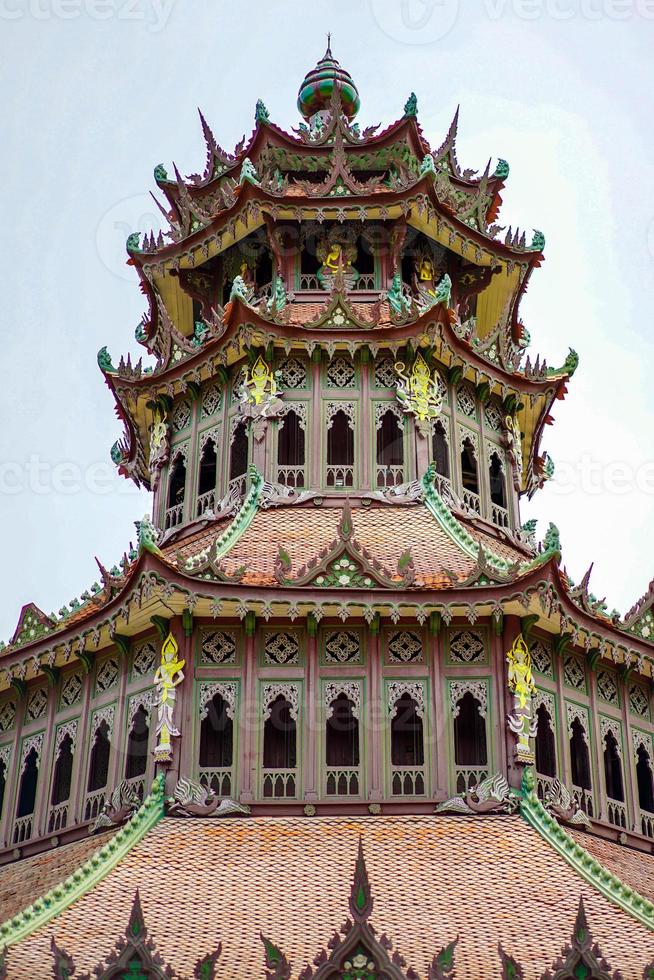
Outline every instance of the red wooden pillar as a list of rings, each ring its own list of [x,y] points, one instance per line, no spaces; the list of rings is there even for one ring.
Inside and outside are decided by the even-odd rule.
[[[432,754],[432,795],[444,800],[448,794],[448,777],[447,726],[450,716],[449,710],[446,710],[444,698],[443,654],[442,631],[442,620],[439,613],[434,612],[430,614],[428,634],[427,651],[432,691],[433,713],[432,728],[434,743]]]
[[[318,731],[318,721],[320,717],[319,704],[317,635],[318,624],[313,614],[308,614],[307,622],[306,669],[305,722],[304,781],[304,797],[306,801],[313,802],[319,799],[318,749],[321,732]]]
[[[245,642],[243,684],[244,697],[239,716],[239,762],[240,802],[253,803],[256,791],[257,749],[257,738],[262,716],[261,709],[256,697],[256,646],[255,642],[256,620],[254,613],[249,612],[245,619]]]
[[[521,787],[523,767],[515,762],[515,736],[508,727],[507,718],[513,711],[513,698],[508,685],[508,667],[506,655],[521,632],[521,622],[518,616],[504,616],[503,631],[498,635],[494,635],[493,650],[493,675],[495,680],[494,703],[496,707],[495,716],[495,744],[499,747],[496,751],[496,763],[501,766],[506,765],[507,779],[511,787],[517,789]]]
[[[368,630],[368,670],[370,695],[367,715],[368,723],[368,736],[367,740],[370,778],[368,798],[372,801],[379,801],[383,798],[382,775],[382,763],[387,724],[387,707],[382,698],[381,656],[380,645],[380,617],[377,612]]]
[[[197,752],[194,735],[199,728],[199,717],[194,693],[195,681],[194,630],[193,617],[189,610],[184,610],[182,619],[183,645],[180,646],[181,656],[185,661],[184,680],[178,689],[178,705],[179,711],[177,725],[182,734],[179,740],[179,750],[173,756],[174,778],[178,779],[183,776],[189,778],[196,778],[196,760],[193,755]]]

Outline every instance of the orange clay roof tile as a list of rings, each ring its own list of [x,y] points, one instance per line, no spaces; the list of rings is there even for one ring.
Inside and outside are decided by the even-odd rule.
[[[50,938],[74,957],[78,972],[93,970],[125,931],[134,894],[139,889],[145,922],[161,957],[182,976],[190,977],[198,958],[223,943],[217,974],[224,980],[265,977],[260,931],[279,946],[291,962],[294,979],[312,961],[345,919],[359,836],[362,840],[374,901],[371,921],[379,935],[386,933],[406,962],[424,978],[433,955],[458,936],[455,963],[457,980],[500,977],[497,942],[523,966],[525,980],[539,980],[570,939],[580,896],[584,899],[589,926],[605,957],[625,980],[639,980],[654,955],[654,935],[588,885],[518,816],[455,817],[436,816],[302,817],[164,820],[133,848],[109,875],[46,926],[9,950],[7,980],[44,980],[52,975]]]

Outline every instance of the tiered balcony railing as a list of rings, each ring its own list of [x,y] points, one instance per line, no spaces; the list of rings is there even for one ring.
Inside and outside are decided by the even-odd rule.
[[[196,509],[196,516],[199,517],[206,513],[215,511],[216,505],[217,491],[215,488],[200,495],[198,495]]]
[[[49,811],[47,824],[48,828],[48,832],[57,832],[66,828],[68,821],[69,800],[65,802],[51,806]]]
[[[232,796],[233,790],[233,772],[231,767],[220,767],[216,768],[202,767],[199,771],[199,781],[206,789],[211,791],[215,797],[226,798]]]
[[[594,818],[596,810],[594,798],[591,791],[573,785],[573,796],[579,806],[590,818]]]
[[[425,773],[424,766],[405,767],[395,767],[394,765],[391,769],[391,791],[393,796],[420,796],[425,794]]]
[[[319,292],[325,299],[328,295],[321,285],[316,273],[301,273],[299,281],[299,289],[295,295],[299,293],[314,292]],[[374,272],[370,274],[361,274],[356,282],[348,292],[380,292],[376,285]]]
[[[16,818],[14,823],[13,842],[15,844],[19,844],[31,838],[33,827],[33,813],[25,816]]]
[[[351,488],[354,484],[354,465],[340,465],[338,466],[327,466],[327,486],[337,488]]]
[[[291,769],[285,770],[281,769],[262,769],[262,797],[268,799],[290,799],[295,798],[297,789],[297,769]]]
[[[608,821],[615,826],[625,829],[627,828],[627,809],[625,803],[611,799],[607,799],[607,811]]]
[[[642,834],[650,839],[654,840],[654,814],[648,811],[642,810],[640,812],[640,829]]]
[[[84,804],[83,817],[84,821],[95,820],[99,814],[103,806],[105,799],[106,790],[104,788],[99,790],[87,793]]]
[[[478,785],[490,775],[487,767],[457,767],[455,768],[456,786],[456,793],[465,793]]]
[[[543,774],[537,773],[536,778],[536,789],[538,798],[542,801],[547,795],[555,780],[555,777],[551,777]]]
[[[247,474],[243,474],[234,478],[228,482],[228,493],[232,499],[236,496],[241,498],[245,497],[247,484]]]
[[[145,799],[146,779],[145,773],[125,780],[128,786],[132,788],[136,793],[141,802]]]
[[[183,522],[183,509],[184,507],[183,502],[166,509],[164,517],[164,530],[166,531],[178,526]]]
[[[326,770],[325,777],[325,794],[328,796],[360,796],[360,773],[358,767],[350,767],[348,768],[330,768]]]
[[[404,482],[403,469],[402,465],[391,465],[387,466],[377,465],[376,470],[376,484],[378,488],[390,488],[399,486]]]
[[[305,486],[305,469],[304,465],[286,465],[277,467],[277,482],[282,485],[295,489],[303,489]]]
[[[491,507],[491,517],[492,523],[501,528],[508,529],[510,525],[508,510],[500,505],[492,504]]]
[[[470,490],[464,488],[462,492],[462,499],[465,506],[471,511],[481,516],[481,500],[478,494]]]

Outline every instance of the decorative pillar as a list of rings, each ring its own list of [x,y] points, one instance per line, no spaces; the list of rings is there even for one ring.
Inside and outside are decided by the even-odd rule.
[[[80,661],[79,665],[82,675],[82,689],[80,697],[81,711],[78,722],[77,737],[75,746],[71,784],[71,792],[69,797],[68,826],[82,821],[83,815],[82,810],[88,777],[87,768],[87,746],[89,742],[89,727],[90,704],[92,689],[92,676],[90,671],[86,669],[84,664]]]
[[[310,461],[310,466],[308,484],[310,488],[316,490],[321,488],[322,482],[322,475],[321,471],[322,461],[325,455],[322,448],[322,438],[324,421],[322,417],[321,386],[321,371],[322,351],[318,346],[311,354],[310,373],[312,388],[310,423],[311,428],[310,435],[305,451],[305,455]]]
[[[42,837],[46,832],[48,812],[50,803],[52,779],[54,763],[53,753],[57,692],[57,671],[49,673],[48,682],[48,702],[46,716],[46,728],[39,766],[39,780],[40,786],[36,796],[32,837]]]
[[[22,760],[19,753],[21,749],[25,710],[25,701],[24,694],[19,694],[17,688],[12,685],[16,694],[15,702],[16,706],[14,725],[14,737],[12,743],[12,753],[5,776],[6,779],[1,829],[6,846],[11,846],[17,804],[18,788],[22,771]]]
[[[239,742],[239,778],[241,790],[239,798],[242,803],[251,803],[255,799],[257,763],[257,736],[261,720],[261,709],[256,697],[256,646],[255,642],[256,618],[254,612],[247,612],[245,619],[245,641],[243,682],[244,694],[244,703],[239,714],[240,721]]]
[[[621,701],[624,738],[623,753],[623,784],[625,789],[627,805],[631,819],[631,829],[641,834],[641,825],[639,795],[636,769],[637,761],[635,753],[630,720],[629,701],[629,672],[625,671],[621,674],[619,686]]]
[[[118,689],[111,738],[111,747],[106,787],[106,798],[108,798],[111,792],[124,777],[125,763],[124,721],[126,714],[126,693],[128,670],[123,658],[119,656]]]
[[[371,402],[370,367],[370,350],[366,347],[362,347],[360,354],[360,384],[361,396],[358,432],[354,434],[358,442],[358,457],[361,461],[361,465],[358,475],[358,483],[361,488],[376,488],[376,480],[372,474],[376,474],[376,439],[375,420]],[[371,460],[371,447],[372,445],[373,460]],[[372,442],[369,434],[372,433]]]
[[[154,675],[156,721],[155,725],[156,745],[154,751],[155,765],[164,767],[166,771],[166,792],[172,794],[175,783],[175,776],[179,771],[179,747],[177,741],[181,733],[179,727],[182,707],[177,705],[178,691],[186,675],[186,660],[180,651],[184,649],[184,641],[179,618],[175,617],[169,621],[158,617],[152,617],[162,637],[166,629],[166,634],[162,641],[160,663]]]
[[[520,618],[513,616],[506,616],[504,620],[502,669],[503,687],[503,696],[499,701],[498,724],[504,728],[507,765],[507,780],[513,789],[520,789],[522,782],[522,766],[534,764],[534,757],[530,754],[529,741],[530,731],[526,731],[524,726],[529,724],[531,717],[530,709],[525,717],[525,710],[530,702],[534,687],[531,672],[529,652],[523,636]]]
[[[590,658],[588,676],[590,697],[589,710],[589,726],[591,730],[587,735],[591,743],[589,747],[589,757],[593,766],[593,775],[591,781],[593,787],[592,792],[597,788],[597,792],[593,794],[595,798],[595,811],[594,815],[596,819],[608,821],[607,800],[603,760],[602,740],[600,730],[597,700],[597,688],[595,667],[599,657],[599,653],[594,657]]]
[[[318,622],[310,612],[307,616],[306,666],[306,689],[304,718],[305,730],[304,774],[304,800],[312,802],[316,801],[320,794],[318,786],[321,775],[318,771],[317,761],[318,757],[319,739],[321,734],[318,730],[318,720],[321,716],[319,702],[318,664],[317,641]]]
[[[555,644],[556,660],[557,693],[558,701],[558,723],[556,727],[562,741],[557,746],[557,768],[559,777],[566,787],[570,788],[572,784],[570,752],[570,739],[568,731],[567,718],[563,680],[563,667],[564,655],[567,648],[569,634],[563,634]]]
[[[195,754],[197,750],[196,732],[199,728],[199,716],[197,715],[194,694],[195,676],[194,635],[197,629],[191,612],[186,608],[182,614],[182,628],[183,638],[180,645],[181,655],[185,661],[184,678],[178,688],[178,724],[183,736],[179,741],[178,751],[173,753],[173,762],[169,768],[168,775],[171,785],[176,784],[180,777],[196,778]]]
[[[382,782],[382,761],[384,749],[383,741],[388,725],[388,706],[382,699],[381,690],[380,613],[376,613],[369,627],[368,634],[368,662],[370,693],[368,716],[369,725],[368,736],[368,752],[370,781],[368,797],[370,801],[380,801],[383,795]]]
[[[432,791],[435,796],[447,795],[449,783],[447,743],[447,727],[451,714],[446,708],[444,698],[442,619],[440,613],[432,612],[429,618],[427,648],[434,709],[432,717],[432,728],[435,745],[432,754]]]
[[[506,696],[506,682],[505,644],[510,649],[510,643],[504,638],[505,622],[504,614],[492,615],[491,624],[491,640],[490,647],[492,670],[492,700],[497,709],[493,713],[496,750],[496,766],[500,772],[508,774],[511,752],[509,747],[511,740],[505,728],[505,719],[511,708],[510,698],[507,707]]]

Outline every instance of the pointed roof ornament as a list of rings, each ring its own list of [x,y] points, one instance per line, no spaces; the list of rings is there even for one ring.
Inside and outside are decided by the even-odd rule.
[[[352,122],[360,107],[360,97],[356,86],[349,72],[340,65],[331,52],[331,32],[327,36],[327,47],[324,55],[315,68],[307,73],[299,89],[297,104],[299,112],[307,120],[311,120],[317,113],[329,111],[333,91],[338,90],[343,114]]]

